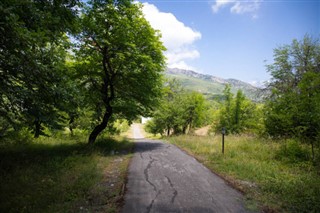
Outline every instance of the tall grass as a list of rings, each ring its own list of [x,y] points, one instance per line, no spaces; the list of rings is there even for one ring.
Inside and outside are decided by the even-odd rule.
[[[104,212],[115,212],[119,207],[119,197],[125,177],[126,170],[130,156],[130,151],[133,144],[124,140],[116,140],[104,138],[100,138],[94,146],[88,147],[85,142],[86,138],[81,136],[75,137],[64,136],[52,138],[42,137],[31,142],[17,144],[13,142],[5,144],[1,143],[0,152],[0,212],[68,212],[93,211],[98,208],[104,208]],[[108,183],[108,179],[116,179],[112,186],[106,184],[103,190],[97,186],[103,182]],[[117,171],[117,177],[111,178],[106,177],[108,169],[112,172]],[[122,160],[116,161],[119,157]]]
[[[320,212],[320,181],[319,170],[307,158],[309,150],[306,147],[297,145],[296,141],[289,141],[281,145],[277,142],[253,137],[239,136],[227,136],[225,140],[225,154],[221,154],[221,135],[213,137],[185,136],[172,137],[166,138],[172,143],[184,149],[197,158],[212,170],[218,173],[234,184],[237,188],[245,192],[249,205],[258,205],[265,210],[271,209],[282,212]]]

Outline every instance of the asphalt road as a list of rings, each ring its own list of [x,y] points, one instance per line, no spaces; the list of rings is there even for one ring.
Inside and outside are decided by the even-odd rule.
[[[130,165],[128,177],[127,190],[125,197],[125,204],[121,213],[138,213],[161,212],[194,212],[198,213],[205,212],[215,212],[219,213],[230,212],[248,212],[244,207],[242,194],[232,188],[225,183],[223,179],[214,174],[192,157],[188,155],[173,145],[168,144],[161,141],[143,139],[138,127],[134,125],[134,137],[140,139],[136,139],[135,153]]]

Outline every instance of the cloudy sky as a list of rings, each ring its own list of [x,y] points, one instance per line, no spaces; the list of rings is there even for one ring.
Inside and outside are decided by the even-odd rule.
[[[234,78],[254,84],[268,80],[270,76],[267,72],[265,66],[272,63],[273,49],[282,45],[291,43],[293,39],[302,39],[306,33],[316,38],[320,38],[320,0],[216,0],[212,1],[194,0],[153,0],[145,1],[141,0],[144,6],[143,11],[146,18],[154,28],[160,30],[162,34],[162,40],[167,48],[166,54],[168,67],[190,69],[202,73],[209,74],[224,78]]]

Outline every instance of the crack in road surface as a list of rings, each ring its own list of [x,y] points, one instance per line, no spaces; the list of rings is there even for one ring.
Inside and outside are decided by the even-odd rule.
[[[173,193],[173,197],[171,199],[171,203],[174,203],[174,201],[176,197],[178,194],[177,190],[174,188],[174,186],[171,181],[169,177],[167,176],[165,176],[167,179],[171,188],[172,188],[174,192]]]
[[[144,170],[144,173],[146,181],[153,187],[154,191],[157,191],[157,189],[155,185],[151,182],[150,183],[148,171],[151,167],[152,163],[156,160],[152,159],[151,162],[150,160],[147,166]]]
[[[141,135],[139,129],[133,130],[139,139],[135,141],[135,153],[129,167],[127,189],[124,199],[125,203],[121,213],[178,212],[193,212],[200,213],[205,212],[222,213],[226,212],[235,213],[245,213],[249,212],[244,206],[244,199],[242,194],[231,187],[223,180],[193,158],[173,145],[169,145],[162,141],[151,140],[147,139],[141,139]],[[140,128],[137,125],[133,128]]]
[[[150,204],[147,208],[147,213],[150,213],[151,210],[155,201],[160,194],[161,194],[161,190],[159,190],[156,195],[154,199],[152,200]]]
[[[145,159],[144,158],[142,154],[142,152],[139,152],[141,159]]]

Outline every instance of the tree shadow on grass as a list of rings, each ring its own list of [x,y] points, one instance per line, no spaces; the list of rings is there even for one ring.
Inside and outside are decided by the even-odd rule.
[[[97,159],[102,159],[96,156],[122,155],[130,153],[134,144],[125,140],[119,141],[112,139],[100,138],[95,145],[89,146],[84,143],[71,142],[52,144],[54,143],[37,143],[37,141],[31,144],[19,145],[7,147],[2,146],[0,150],[0,180],[1,184],[0,191],[0,212],[32,212],[43,211],[46,209],[51,211],[53,203],[65,205],[65,203],[72,202],[80,197],[85,197],[88,190],[95,182],[99,172],[97,166]]]
[[[43,164],[53,159],[57,159],[62,160],[67,157],[74,155],[90,155],[96,152],[100,152],[101,154],[108,155],[112,152],[121,154],[125,153],[129,153],[133,148],[133,144],[129,141],[124,139],[120,141],[110,138],[102,138],[98,139],[96,143],[92,145],[88,145],[85,143],[77,143],[79,142],[69,143],[48,144],[42,143],[38,145],[36,141],[31,144],[19,145],[15,145],[8,147],[1,147],[0,152],[0,170],[9,170],[16,167],[24,167],[30,164]]]

